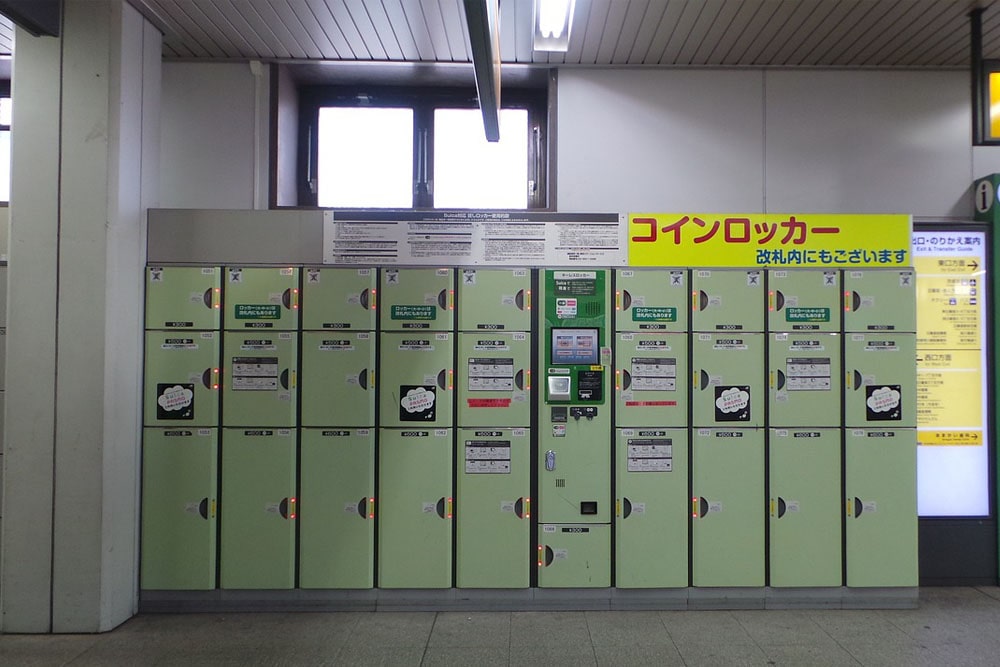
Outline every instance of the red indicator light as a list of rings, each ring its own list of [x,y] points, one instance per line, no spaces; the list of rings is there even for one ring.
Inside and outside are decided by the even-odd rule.
[[[449,310],[454,310],[454,290],[449,290]]]
[[[531,291],[527,289],[526,294],[528,298],[527,299],[527,304],[526,308],[527,310],[531,310]]]
[[[213,384],[212,388],[217,390],[218,388],[219,390],[219,384],[215,383],[217,384]]]
[[[697,310],[698,308],[698,292],[696,291],[692,291],[692,310]]]
[[[530,512],[525,514],[525,518],[530,519],[531,517]]]
[[[698,514],[696,513],[692,513],[692,518],[698,518]]]
[[[620,300],[621,292],[616,290],[615,296],[616,295],[615,301],[616,303],[616,311],[620,311],[621,309]]]

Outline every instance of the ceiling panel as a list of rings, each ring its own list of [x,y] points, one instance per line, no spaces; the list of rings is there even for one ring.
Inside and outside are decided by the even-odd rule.
[[[531,50],[532,0],[498,0],[501,8],[501,56],[504,62],[524,64],[710,66],[963,68],[969,66],[969,10],[983,6],[983,56],[1000,60],[1000,0],[578,0],[568,53],[550,54]],[[128,0],[164,33],[164,59],[266,60],[315,62],[338,61],[406,63],[469,62],[470,54],[462,0]],[[0,55],[13,53],[14,42],[11,23],[0,16]]]

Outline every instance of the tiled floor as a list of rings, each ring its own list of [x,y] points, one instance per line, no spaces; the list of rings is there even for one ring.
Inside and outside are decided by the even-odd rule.
[[[0,665],[11,667],[61,665],[139,666],[156,665],[446,665],[485,667],[493,665],[658,665],[783,665],[806,667],[823,665],[920,666],[1000,665],[1000,588],[923,588],[919,609],[874,611],[823,610],[807,611],[515,612],[378,612],[139,615],[111,632],[99,635],[0,635]]]

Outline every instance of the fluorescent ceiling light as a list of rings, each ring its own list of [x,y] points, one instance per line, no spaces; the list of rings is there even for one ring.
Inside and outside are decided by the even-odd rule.
[[[575,0],[534,0],[533,29],[533,43],[535,51],[549,51],[564,52],[568,51],[570,32],[574,10]]]

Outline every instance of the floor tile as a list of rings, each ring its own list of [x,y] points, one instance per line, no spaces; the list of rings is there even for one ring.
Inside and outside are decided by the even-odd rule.
[[[366,616],[360,619],[352,634],[345,642],[345,646],[358,647],[426,647],[435,619],[435,612],[369,612]]]
[[[678,651],[673,645],[656,645],[620,646],[595,646],[594,650],[599,667],[620,667],[624,666],[635,667],[647,666],[652,667],[664,667],[681,666],[685,664]]]
[[[591,640],[595,647],[600,646],[672,644],[672,640],[663,623],[658,612],[608,611],[604,612],[585,612],[586,618]]]
[[[510,646],[539,646],[575,644],[585,643],[589,644],[591,640],[585,612],[512,612],[511,620]]]
[[[737,645],[728,643],[722,643],[714,646],[708,645],[686,646],[678,645],[678,649],[686,667],[695,667],[764,666],[769,664],[768,659],[764,652],[754,644],[750,643]]]
[[[732,613],[734,617],[754,641],[763,646],[765,644],[774,646],[789,645],[798,645],[835,646],[835,641],[813,620],[801,611],[737,611]]]
[[[659,613],[662,622],[671,638],[676,642],[682,641],[697,643],[735,642],[744,643],[753,642],[743,627],[729,611],[666,611]]]
[[[334,665],[376,667],[419,667],[424,656],[425,648],[409,647],[396,647],[367,645],[358,647],[350,646],[345,646],[333,661],[325,664]]]
[[[509,612],[442,612],[437,615],[427,646],[452,647],[496,647],[507,648],[510,644],[510,634],[511,624]]]
[[[548,667],[583,667],[587,665],[597,665],[594,650],[588,641],[585,645],[578,643],[561,645],[555,644],[531,646],[512,646],[510,650],[510,666],[525,666],[538,665]]]
[[[770,663],[781,666],[794,667],[801,667],[805,665],[812,667],[860,667],[860,663],[852,654],[837,646],[785,645],[783,646],[763,646],[762,649]]]
[[[85,652],[99,641],[100,635],[30,635],[10,634],[0,636],[0,665],[15,665],[27,667],[46,667],[50,665],[62,665]]]
[[[455,667],[506,667],[509,663],[509,651],[507,647],[492,647],[482,648],[460,647],[428,647],[421,662],[422,667],[436,667],[440,666]]]

